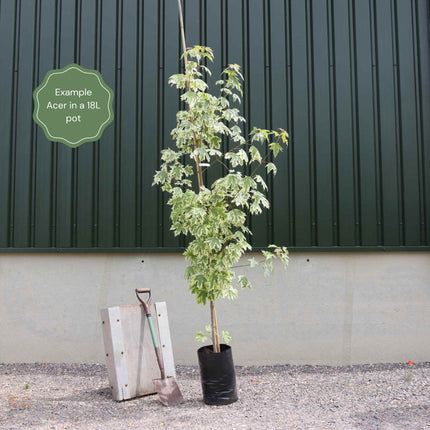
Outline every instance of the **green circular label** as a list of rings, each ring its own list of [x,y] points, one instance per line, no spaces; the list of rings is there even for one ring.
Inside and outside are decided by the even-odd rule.
[[[64,143],[70,147],[78,147],[84,143],[98,140],[105,128],[113,119],[113,91],[107,86],[99,72],[95,70],[86,69],[76,64],[71,64],[61,69],[52,70],[47,73],[42,84],[33,91],[34,105],[33,120],[42,127],[47,139]]]

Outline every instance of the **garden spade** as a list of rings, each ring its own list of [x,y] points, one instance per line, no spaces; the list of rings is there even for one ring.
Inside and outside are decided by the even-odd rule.
[[[157,341],[150,311],[151,293],[150,289],[136,289],[136,296],[143,306],[148,322],[154,347],[159,368],[160,368],[161,378],[153,380],[155,389],[159,395],[160,401],[166,406],[173,406],[183,402],[183,397],[175,378],[171,376],[166,377],[160,348]],[[146,293],[150,294],[146,302],[140,298],[139,294],[144,294]]]

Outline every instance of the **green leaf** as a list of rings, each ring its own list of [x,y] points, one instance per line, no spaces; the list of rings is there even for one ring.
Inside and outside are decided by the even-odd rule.
[[[234,99],[232,100],[238,103],[241,104],[241,97],[234,93],[233,92],[232,98]]]
[[[237,153],[231,152],[229,152],[225,154],[224,158],[228,160],[230,160],[230,164],[232,167],[236,167],[240,165],[243,165],[243,161],[244,162],[240,155]]]
[[[203,286],[206,281],[207,283],[207,280],[205,276],[201,274],[198,274],[194,279],[198,285]]]
[[[232,338],[229,333],[228,331],[222,331],[222,337],[225,343],[228,344],[232,339]]]
[[[249,288],[251,288],[252,287],[250,282],[247,277],[243,275],[239,275],[238,278],[238,283],[242,289]]]
[[[238,297],[238,293],[236,289],[230,286],[227,290],[226,292],[226,296],[229,300],[233,300],[237,298]]]
[[[197,157],[197,155],[200,159],[200,161],[208,161],[210,160],[210,156],[208,152],[203,148],[197,148],[192,152],[193,157]]]
[[[185,88],[186,84],[186,79],[185,75],[181,74],[171,75],[168,81],[168,84],[172,86],[176,86],[178,89],[182,89]]]
[[[244,212],[238,209],[232,209],[234,210],[229,211],[227,216],[229,221],[235,226],[238,226],[244,224],[246,219],[246,216]]]
[[[210,77],[212,74],[209,68],[201,64],[200,63],[200,68],[206,72],[206,74],[207,72]]]
[[[237,153],[237,154],[241,159],[243,162],[248,163],[249,157],[248,159],[248,155],[245,150],[241,149],[239,149]]]
[[[275,256],[276,255],[271,252],[267,251],[262,250],[264,251],[261,251],[263,255],[264,256],[266,261],[269,260],[273,259]]]
[[[251,189],[255,189],[257,186],[256,181],[252,178],[248,176],[247,176],[243,178],[243,185],[246,191],[250,190]]]
[[[265,182],[261,176],[259,175],[255,175],[254,178],[255,176],[255,181],[261,184],[261,185],[263,189],[263,190],[267,190],[268,188]]]
[[[259,264],[257,260],[253,257],[253,258],[247,260],[250,262],[250,267],[252,268],[258,265]]]
[[[190,81],[190,89],[194,90],[195,91],[204,91],[206,90],[208,86],[203,80],[199,79],[194,79]]]
[[[262,160],[262,157],[258,149],[254,146],[250,146],[249,151],[251,155],[251,159],[250,161],[251,163],[255,161],[259,162],[259,164]]]
[[[277,142],[273,142],[269,144],[270,149],[273,151],[273,154],[275,158],[281,150],[282,152],[282,148],[281,145]]]
[[[222,245],[222,243],[220,239],[216,237],[212,237],[208,239],[204,242],[209,246],[210,249],[214,251],[218,251],[221,249]]]
[[[229,174],[225,177],[227,185],[231,188],[235,190],[238,187],[239,183],[239,174],[237,173],[233,174]]]
[[[183,171],[183,167],[180,165],[176,165],[172,167],[171,172],[172,177],[177,180],[182,178]]]
[[[196,333],[195,340],[199,342],[204,342],[208,339],[207,338],[203,333],[204,332],[200,331]]]
[[[223,113],[223,118],[227,120],[226,121],[233,121],[237,122],[238,116],[238,110],[236,109],[226,109]]]
[[[263,264],[264,274],[265,277],[269,277],[272,273],[273,269],[273,263],[272,265],[272,269],[268,263],[264,263],[266,264]]]
[[[248,207],[249,193],[245,191],[239,191],[236,195],[233,200],[233,203],[240,207]]]
[[[167,172],[163,170],[161,171],[157,171],[154,177],[154,181],[153,184],[162,184],[167,180],[168,176]]]
[[[209,148],[208,151],[207,151],[210,156],[215,156],[220,157],[223,155],[221,151],[218,150],[213,148]],[[212,138],[212,140],[210,143],[215,146],[219,144],[220,138],[214,137],[216,138]]]
[[[268,138],[267,130],[259,129],[254,127],[250,134],[251,138],[251,142],[253,142],[255,141],[260,143],[264,143]]]
[[[168,163],[177,160],[181,155],[181,154],[169,148],[161,151],[162,156],[161,157],[162,160]]]
[[[289,135],[284,129],[280,128],[279,127],[279,132],[274,131],[272,132],[274,136],[278,138],[278,142],[280,139],[284,144],[288,145],[288,141]]]
[[[276,175],[277,171],[277,169],[276,165],[272,163],[268,163],[266,166],[267,173],[269,173],[273,171],[273,175]]]

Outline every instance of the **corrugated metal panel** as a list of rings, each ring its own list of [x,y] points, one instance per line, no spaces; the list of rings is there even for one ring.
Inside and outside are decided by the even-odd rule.
[[[271,128],[283,127],[291,133],[291,145],[279,158],[279,173],[271,182],[272,210],[251,220],[255,248],[274,242],[287,245],[292,249],[326,250],[333,249],[430,249],[430,127],[429,6],[427,0],[185,0],[184,9],[188,45],[199,44],[211,46],[215,51],[214,75],[231,62],[242,64],[246,79],[244,103],[241,108],[249,124]],[[156,0],[32,0],[0,1],[0,133],[0,247],[2,251],[43,250],[175,250],[184,245],[184,240],[172,237],[164,197],[151,184],[160,149],[168,145],[179,103],[176,91],[167,85],[168,76],[180,70],[179,56],[180,48],[176,1]],[[63,67],[72,62],[99,70],[115,93],[115,122],[106,129],[101,140],[75,149],[47,141],[41,129],[32,122],[32,91],[50,69]],[[211,172],[206,181],[211,181],[217,172]]]

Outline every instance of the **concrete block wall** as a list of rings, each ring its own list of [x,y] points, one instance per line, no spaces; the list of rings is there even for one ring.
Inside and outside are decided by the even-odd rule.
[[[293,253],[286,273],[279,265],[271,278],[265,278],[259,268],[244,270],[254,283],[254,290],[239,290],[239,299],[233,302],[221,300],[218,306],[219,328],[229,331],[233,338],[231,343],[236,364],[318,364],[341,365],[390,362],[430,361],[430,252],[352,253]],[[175,359],[177,364],[197,364],[196,350],[201,345],[194,341],[194,334],[210,322],[209,309],[196,304],[184,278],[185,261],[180,254],[19,254],[0,254],[0,362],[104,362],[100,315],[100,309],[104,307],[137,303],[134,293],[135,287],[151,287],[155,301],[167,301]]]

